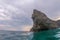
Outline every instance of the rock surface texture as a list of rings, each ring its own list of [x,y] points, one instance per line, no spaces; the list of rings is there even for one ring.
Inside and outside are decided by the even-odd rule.
[[[57,21],[54,21],[48,18],[44,13],[39,11],[35,9],[33,11],[32,18],[33,22],[33,26],[31,30],[29,31],[36,32],[37,32],[45,30],[54,29],[58,27],[57,23],[55,22]]]
[[[59,28],[60,26],[60,20],[57,20],[56,22],[58,25]]]

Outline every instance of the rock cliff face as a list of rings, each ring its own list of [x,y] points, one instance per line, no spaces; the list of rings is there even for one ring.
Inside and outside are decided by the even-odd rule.
[[[59,28],[60,26],[60,20],[57,20],[56,22],[58,25]]]
[[[48,18],[44,13],[39,11],[35,9],[33,11],[32,18],[33,22],[33,26],[31,30],[29,31],[37,32],[45,30],[54,29],[58,27],[57,23],[54,21]]]

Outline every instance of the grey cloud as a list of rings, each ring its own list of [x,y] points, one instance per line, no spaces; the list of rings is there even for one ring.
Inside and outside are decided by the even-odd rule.
[[[34,7],[34,1],[31,3],[29,3],[22,5],[19,3],[23,0],[17,0],[19,1],[15,0],[10,1],[12,0],[3,0],[1,1],[2,3],[1,4],[6,11],[5,10],[4,15],[7,15],[7,17],[10,16],[11,18],[11,20],[0,20],[0,24],[6,25],[10,25],[12,27],[20,27],[24,25],[32,25],[32,22],[31,17],[32,11]]]
[[[36,0],[35,4],[35,8],[39,10],[45,12],[43,13],[47,13],[45,14],[49,16],[47,17],[51,17],[49,18],[53,19],[59,15],[59,13],[54,13],[60,11],[60,0]]]

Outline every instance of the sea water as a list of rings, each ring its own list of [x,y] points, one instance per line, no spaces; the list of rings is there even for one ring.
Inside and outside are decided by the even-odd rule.
[[[55,29],[53,30],[49,30],[37,32],[30,32],[18,31],[0,31],[0,40],[60,40],[60,29]]]

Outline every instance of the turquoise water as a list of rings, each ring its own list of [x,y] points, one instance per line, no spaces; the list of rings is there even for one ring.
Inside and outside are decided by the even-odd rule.
[[[60,40],[60,29],[53,29],[55,30],[50,30],[39,32],[34,33],[34,38],[33,36],[32,40]]]
[[[0,31],[0,40],[60,40],[60,29],[53,29],[55,30],[50,30],[38,32],[32,33],[34,32],[27,32],[15,31]]]

